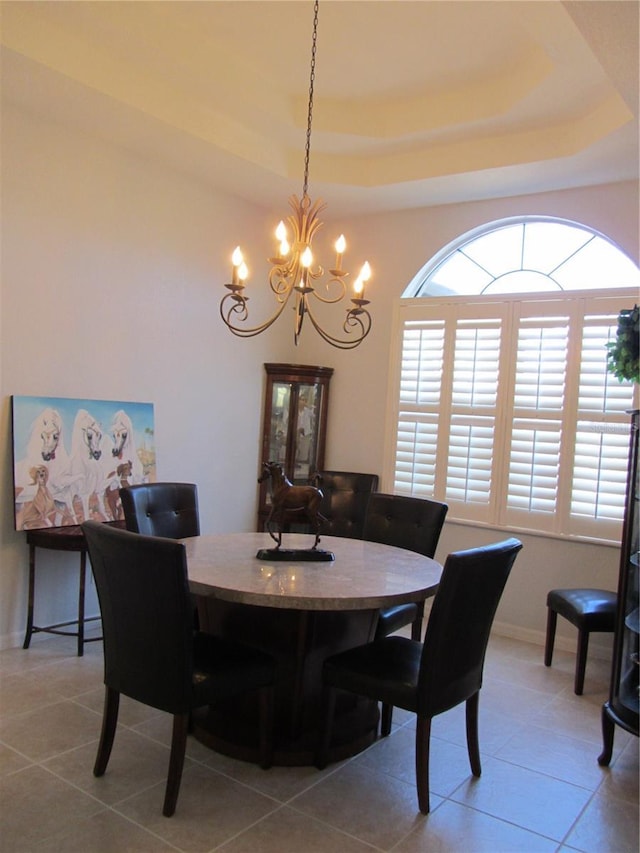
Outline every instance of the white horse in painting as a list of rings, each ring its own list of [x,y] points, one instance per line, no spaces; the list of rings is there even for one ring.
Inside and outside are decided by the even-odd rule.
[[[144,482],[144,475],[143,466],[136,448],[133,425],[130,416],[123,410],[119,410],[113,417],[109,431],[113,444],[111,452],[115,466],[127,463],[131,463],[131,473],[129,479],[130,484],[140,483]]]
[[[104,460],[108,470],[104,492],[105,503],[113,520],[117,520],[123,517],[119,493],[120,487],[141,483],[145,481],[143,466],[135,445],[133,424],[128,414],[122,409],[114,414],[109,430],[109,434],[112,442],[111,455],[111,464]]]
[[[15,495],[16,505],[25,505],[36,497],[38,486],[32,475],[34,469],[45,466],[47,471],[47,486],[56,507],[55,524],[71,523],[75,520],[70,489],[72,482],[70,471],[70,459],[65,446],[62,417],[56,409],[47,407],[35,418],[31,425],[25,456],[15,467]]]
[[[93,508],[105,521],[109,519],[104,503],[104,495],[107,478],[110,462],[109,454],[105,452],[105,445],[108,441],[108,437],[104,435],[101,426],[87,410],[81,408],[76,415],[72,434],[71,475],[74,479],[73,489],[74,495],[82,501],[84,520],[94,519]]]

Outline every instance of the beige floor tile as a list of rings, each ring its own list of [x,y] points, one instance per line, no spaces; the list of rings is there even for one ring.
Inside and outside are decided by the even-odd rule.
[[[108,810],[81,821],[76,821],[61,832],[54,835],[38,846],[34,853],[163,853],[167,851],[174,851],[177,849],[120,815]]]
[[[0,744],[0,776],[8,775],[29,766],[32,762],[24,756],[7,746]]]
[[[618,797],[629,802],[637,804],[640,796],[640,776],[639,767],[640,761],[638,737],[631,737],[629,741],[620,754],[612,762],[606,773],[606,777],[600,791],[610,797]]]
[[[120,804],[117,811],[186,853],[210,851],[267,815],[279,806],[274,801],[202,765],[193,764],[185,769],[175,814],[169,820],[162,815],[162,806],[164,795],[164,783],[148,789]]]
[[[47,684],[59,694],[65,698],[73,698],[86,691],[94,688],[96,684],[102,681],[104,669],[102,657],[88,656],[87,655],[49,663],[45,666],[33,668],[24,674],[24,678],[34,684]]]
[[[220,853],[366,853],[374,850],[371,846],[314,819],[285,806],[263,819],[220,848]]]
[[[51,662],[65,660],[76,655],[77,647],[75,638],[39,636],[34,635],[29,649],[13,648],[0,651],[0,669],[2,673],[7,675],[16,672],[24,673],[31,669]]]
[[[577,738],[592,743],[597,751],[602,749],[601,710],[605,697],[600,697],[600,701],[590,701],[586,696],[576,696],[572,691],[555,697],[553,701],[535,715],[532,722],[535,726],[549,729],[555,733]],[[628,741],[628,735],[617,727],[615,745],[619,752]]]
[[[24,674],[14,674],[4,677],[0,686],[0,719],[5,719],[11,716],[29,711],[35,708],[62,701],[64,697],[44,676],[34,680],[31,672]]]
[[[209,754],[203,762],[209,767],[276,800],[281,803],[285,803],[309,788],[317,784],[333,772],[340,764],[333,765],[322,771],[312,766],[288,767],[273,766],[267,771],[252,763],[238,760],[207,750]]]
[[[75,821],[84,819],[104,809],[102,804],[38,766],[32,766],[0,780],[0,837],[3,851],[7,853],[25,853],[33,849],[34,845],[63,830]]]
[[[309,815],[382,850],[389,850],[401,840],[426,817],[418,812],[415,785],[356,764],[353,761],[292,801],[291,806]],[[434,796],[434,804],[441,800]]]
[[[443,803],[421,824],[398,845],[394,849],[394,853],[458,853],[469,853],[555,853],[557,846],[556,842],[485,814],[450,801]]]
[[[462,785],[451,797],[455,801],[560,842],[572,826],[591,796],[591,792],[583,788],[489,757],[483,763],[482,776]]]
[[[414,774],[415,716],[395,708],[393,734],[359,756],[326,769],[274,767],[269,771],[215,753],[189,737],[184,779],[175,817],[167,819],[161,815],[171,726],[170,716],[122,697],[120,725],[107,775],[97,780],[92,775],[103,707],[102,643],[89,644],[78,659],[75,638],[35,636],[31,648],[0,651],[0,741],[1,853],[27,853],[48,850],[58,853],[160,853],[163,849],[211,851],[221,844],[232,853],[298,850],[302,853],[351,853],[394,849],[394,853],[459,853],[574,852],[621,853],[638,850],[638,739],[616,726],[612,764],[608,769],[596,765],[601,745],[601,708],[607,694],[609,663],[589,656],[585,696],[573,695],[574,653],[556,650],[552,669],[543,667],[543,648],[507,638],[491,637],[480,704],[480,742],[484,773],[479,780],[472,779],[467,757],[463,705],[437,717],[433,722],[431,763],[432,811],[428,818],[418,813]]]
[[[117,732],[107,770],[102,777],[96,778],[93,773],[98,741],[62,753],[43,763],[44,767],[107,805],[117,803],[151,786],[166,782],[170,749],[130,730],[120,728]]]
[[[607,773],[597,762],[600,747],[589,741],[585,741],[534,726],[530,726],[511,738],[505,746],[496,753],[496,757],[513,764],[543,773],[549,776],[587,788],[595,790],[607,779]]]
[[[417,808],[417,801],[415,771],[415,731],[406,729],[402,729],[379,741],[353,760],[354,765],[366,767],[379,776],[385,774],[404,781],[414,789],[414,800]],[[439,796],[447,797],[466,779],[471,775],[467,749],[432,737],[430,747],[430,792]]]
[[[119,724],[132,727],[161,716],[165,716],[163,712],[121,695],[118,720]],[[75,697],[76,702],[102,715],[104,706],[105,692],[104,684],[100,686],[87,691]]]
[[[43,761],[61,752],[95,740],[99,737],[101,720],[98,715],[70,701],[64,701],[38,708],[32,711],[10,717],[0,721],[0,741],[35,761]]]
[[[638,853],[638,805],[598,793],[594,796],[566,839],[566,844],[570,847],[574,847],[585,853]]]

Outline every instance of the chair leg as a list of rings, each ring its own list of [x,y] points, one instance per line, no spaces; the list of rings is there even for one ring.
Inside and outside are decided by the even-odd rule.
[[[550,608],[548,608],[547,628],[546,637],[544,663],[547,667],[551,666],[552,660],[555,636],[557,619],[557,613]]]
[[[424,617],[424,601],[419,603],[418,604],[418,612],[416,618],[412,624],[411,631],[411,639],[417,641],[421,641],[423,619]]]
[[[261,768],[266,770],[272,766],[273,760],[273,748],[274,704],[274,690],[273,686],[266,686],[261,689],[259,695],[259,759]]]
[[[174,814],[179,792],[183,770],[189,721],[189,712],[182,714],[174,714],[173,719],[173,726],[170,759],[163,809],[163,815],[169,817]]]
[[[430,810],[429,789],[429,757],[431,722],[431,718],[426,718],[416,717],[416,748],[415,756],[416,780],[419,809],[423,814],[428,814]]]
[[[328,762],[328,754],[332,731],[336,700],[336,693],[334,689],[328,685],[324,685],[322,693],[321,705],[320,728],[320,732],[315,761],[316,767],[321,770],[327,766]]]
[[[104,705],[102,726],[98,750],[93,771],[94,776],[99,777],[105,773],[109,760],[114,740],[117,724],[119,708],[119,700],[120,696],[119,692],[109,687],[106,687]]]
[[[481,774],[481,764],[479,746],[478,725],[479,691],[478,691],[466,701],[466,731],[468,751],[472,774],[478,778]]]
[[[384,702],[382,705],[381,724],[381,737],[386,737],[390,734],[392,722],[393,706]]]
[[[589,632],[585,630],[580,630],[578,636],[578,642],[576,666],[575,676],[574,691],[576,695],[582,695],[584,684],[587,656],[589,641]]]

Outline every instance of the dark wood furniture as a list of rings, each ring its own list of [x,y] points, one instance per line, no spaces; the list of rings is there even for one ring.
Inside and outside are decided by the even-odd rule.
[[[185,540],[191,591],[211,601],[201,618],[202,630],[259,647],[273,655],[277,662],[275,708],[274,765],[312,765],[318,732],[322,663],[327,656],[373,639],[379,611],[381,606],[422,601],[436,592],[442,567],[435,561],[414,552],[356,539],[326,537],[323,544],[336,556],[334,562],[312,563],[263,562],[256,558],[257,551],[273,544],[267,533],[204,535]],[[248,696],[233,703],[220,702],[205,712],[194,713],[194,734],[199,740],[218,751],[244,760],[257,761],[255,738],[257,711],[255,700]],[[356,754],[374,741],[379,717],[376,703],[347,696],[339,703],[330,751],[332,761]],[[283,546],[292,549],[309,545],[305,534],[285,534]]]
[[[105,702],[102,728],[93,774],[98,777],[105,774],[116,733],[120,696],[124,695],[144,704],[171,714],[173,718],[171,746],[163,812],[168,817],[174,813],[179,792],[192,709],[250,691],[258,697],[260,711],[258,724],[260,765],[266,769],[271,766],[273,705],[274,661],[271,656],[254,648],[195,631],[188,584],[185,546],[179,542],[156,536],[147,536],[89,521],[83,527],[97,588],[103,621]]]
[[[29,578],[27,622],[23,648],[28,649],[34,633],[42,632],[77,637],[77,655],[83,656],[85,642],[101,641],[102,637],[85,638],[85,622],[99,620],[100,616],[85,618],[86,565],[87,549],[85,538],[79,525],[61,527],[32,530],[26,531],[26,539],[29,550]],[[78,611],[77,619],[45,626],[34,625],[35,588],[36,582],[36,552],[37,548],[49,550],[72,552],[79,553],[79,578]],[[60,630],[73,625],[77,625],[77,630]],[[115,522],[114,525],[124,527],[123,522]]]
[[[447,558],[428,622],[424,644],[406,637],[390,636],[351,649],[327,659],[323,665],[322,734],[318,741],[316,764],[321,769],[326,767],[338,692],[345,691],[382,702],[382,736],[390,735],[391,712],[394,705],[416,714],[415,765],[419,807],[423,813],[429,813],[429,749],[432,718],[462,703],[466,702],[466,728],[469,759],[473,775],[480,776],[481,772],[478,727],[478,709],[486,647],[495,613],[513,564],[523,545],[516,539],[512,538],[495,544],[450,554]]]
[[[367,506],[363,530],[364,539],[411,550],[429,557],[434,557],[449,505],[437,501],[410,496],[402,496],[377,492],[371,495]],[[412,625],[412,639],[421,640],[424,611],[424,602],[398,605],[380,610],[376,638],[380,638],[396,632],[405,626]]]
[[[119,490],[127,530],[150,536],[159,536],[176,539],[199,535],[200,529],[197,484],[176,482],[155,482],[128,486]]]
[[[334,369],[325,367],[276,363],[265,363],[266,379],[263,415],[260,468],[266,462],[277,462],[282,464],[285,475],[296,485],[308,483],[312,474],[324,466],[329,393],[329,385]],[[270,511],[270,483],[266,481],[260,484],[257,529],[262,531]]]
[[[598,758],[599,765],[608,765],[612,757],[615,725],[637,736],[639,732],[639,565],[639,532],[638,445],[639,411],[631,412],[631,429],[625,513],[623,527],[618,592],[618,608],[614,638],[613,658],[609,697],[602,710],[603,749]]]
[[[613,632],[616,624],[617,596],[615,592],[591,588],[574,588],[572,589],[555,589],[548,592],[547,599],[548,614],[544,658],[545,666],[551,667],[557,620],[557,616],[561,615],[578,629],[578,641],[574,685],[575,695],[582,695],[584,684],[589,638],[591,632]]]

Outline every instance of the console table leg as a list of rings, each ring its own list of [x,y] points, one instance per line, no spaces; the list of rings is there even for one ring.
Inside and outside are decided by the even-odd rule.
[[[33,630],[34,600],[35,588],[35,546],[29,545],[29,576],[28,603],[27,622],[23,646],[23,650],[29,648],[30,643]]]

